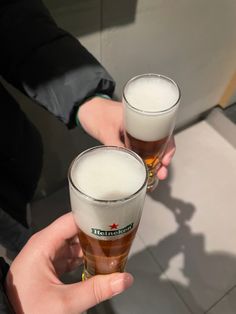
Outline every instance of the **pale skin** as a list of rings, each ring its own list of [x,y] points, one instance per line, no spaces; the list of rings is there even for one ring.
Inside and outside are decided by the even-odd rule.
[[[98,97],[94,97],[83,104],[80,108],[78,112],[78,118],[84,130],[90,135],[105,145],[125,146],[122,140],[123,128],[123,114],[122,103],[116,101],[105,99]],[[168,171],[168,167],[175,153],[176,148],[175,143],[174,137],[172,136],[168,144],[164,157],[163,157],[161,166],[157,172],[157,177],[161,180],[167,179]]]
[[[132,285],[133,281],[133,277],[128,273],[116,273],[108,275],[98,275],[86,281],[72,284],[63,284],[59,278],[60,275],[77,267],[82,261],[82,253],[77,234],[78,230],[73,218],[72,213],[68,213],[55,221],[45,229],[33,235],[26,245],[15,259],[12,264],[8,273],[5,284],[6,291],[10,302],[17,314],[39,314],[46,313],[69,314],[79,314],[91,307],[122,292]]]

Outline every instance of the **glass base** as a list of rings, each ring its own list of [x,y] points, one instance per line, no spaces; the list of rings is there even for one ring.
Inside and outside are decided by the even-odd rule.
[[[156,169],[149,169],[148,173],[149,177],[148,178],[147,191],[150,192],[154,191],[157,186],[159,182],[158,178],[157,177],[157,173],[156,175],[157,170],[159,167]]]
[[[147,191],[149,192],[153,192],[156,188],[159,182],[158,178],[155,178],[157,179],[150,181],[152,182],[148,182]]]
[[[88,273],[86,269],[84,269],[82,275],[82,281],[86,281],[88,279],[92,277],[93,276],[89,273]]]
[[[83,282],[84,281],[85,281],[89,279],[94,276],[99,275],[97,274],[90,274],[84,267],[81,278]],[[119,270],[112,272],[108,273],[104,273],[100,275],[108,275],[115,272],[123,272],[126,270],[124,269],[120,270],[119,268]]]
[[[159,162],[154,166],[155,165],[147,166],[148,170],[148,176],[147,191],[149,192],[153,192],[157,186],[159,182],[159,180],[157,176],[157,172],[158,170],[161,166],[161,162]]]

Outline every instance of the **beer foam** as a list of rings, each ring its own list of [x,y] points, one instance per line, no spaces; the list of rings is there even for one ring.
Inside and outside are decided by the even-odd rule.
[[[128,86],[125,92],[126,99],[130,105],[140,110],[151,112],[161,111],[166,110],[173,106],[178,100],[179,94],[177,87],[170,81],[157,76],[150,76],[142,77],[136,80],[131,81]]]
[[[129,81],[125,88],[124,93],[125,97],[124,102],[129,104],[125,106],[125,127],[129,134],[137,139],[145,141],[154,141],[162,139],[168,136],[174,127],[176,112],[178,105],[174,106],[177,102],[179,98],[179,89],[172,81],[167,78],[156,75],[150,75],[152,74],[141,77],[137,77],[136,79]]]
[[[74,184],[81,192],[95,199],[104,200],[112,200],[125,198],[133,194],[141,188],[144,183],[146,175],[146,171],[143,165],[133,156],[121,150],[99,149],[92,151],[88,154],[82,155],[74,164],[71,173],[71,177]]]

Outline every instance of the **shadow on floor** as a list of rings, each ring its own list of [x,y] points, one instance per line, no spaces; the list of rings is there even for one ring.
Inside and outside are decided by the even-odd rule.
[[[222,252],[214,252],[210,253],[206,251],[204,234],[198,233],[194,233],[188,223],[192,218],[196,210],[193,204],[189,202],[185,202],[171,195],[171,175],[167,180],[161,183],[156,191],[149,195],[155,200],[164,204],[172,212],[175,217],[178,227],[174,233],[170,234],[153,246],[148,246],[146,250],[133,255],[129,260],[127,270],[131,272],[135,278],[134,286],[123,294],[112,300],[108,301],[89,310],[87,314],[94,314],[147,313],[147,314],[158,313],[154,309],[158,307],[162,314],[168,314],[177,313],[174,305],[169,297],[169,293],[165,294],[166,289],[171,285],[174,290],[190,312],[199,314],[208,312],[222,297],[228,291],[234,286],[236,278],[236,256]],[[159,265],[161,272],[157,273],[152,270],[146,269],[147,265],[147,252],[152,259]],[[181,257],[183,267],[178,269],[178,266],[173,266],[172,260],[177,257]],[[176,269],[174,273],[179,272],[184,280],[184,284],[173,278],[173,268]],[[214,217],[209,217],[209,219],[214,219]]]

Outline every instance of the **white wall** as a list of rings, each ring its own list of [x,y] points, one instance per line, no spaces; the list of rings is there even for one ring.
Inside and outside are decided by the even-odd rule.
[[[116,94],[120,99],[123,86],[128,79],[137,74],[148,72],[154,72],[164,74],[173,78],[180,86],[182,93],[181,109],[179,113],[177,125],[181,127],[203,112],[217,104],[226,86],[236,69],[236,0],[108,0],[44,0],[59,25],[71,32],[97,57],[108,70],[117,82]],[[45,162],[43,176],[41,184],[48,191],[59,184],[66,176],[68,165],[72,157],[87,146],[95,144],[78,130],[68,132],[64,126],[42,110],[33,108],[27,99],[20,97],[21,101],[36,123],[41,130],[45,146]],[[56,160],[55,164],[51,163],[52,159]]]
[[[236,68],[236,0],[230,0],[136,0],[129,1],[125,0],[63,0],[57,1],[45,0],[52,13],[60,25],[72,32],[90,49],[112,74],[117,83],[116,94],[120,97],[124,83],[134,75],[146,72],[157,72],[171,77],[179,83],[182,91],[181,109],[178,120],[178,125],[184,124],[200,113],[216,105],[221,97],[226,86]]]

